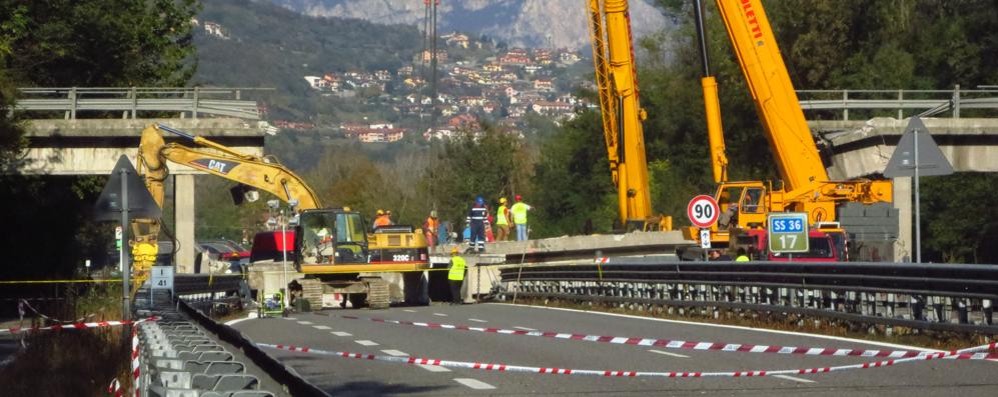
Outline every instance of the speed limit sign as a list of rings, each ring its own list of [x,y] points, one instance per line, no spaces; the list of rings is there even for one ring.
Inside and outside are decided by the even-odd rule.
[[[710,227],[717,221],[719,214],[719,208],[715,199],[708,195],[698,195],[691,200],[688,205],[687,214],[693,225],[702,228],[706,228]]]

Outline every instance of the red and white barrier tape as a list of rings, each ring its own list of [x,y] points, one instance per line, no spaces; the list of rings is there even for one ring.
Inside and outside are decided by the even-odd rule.
[[[140,356],[140,350],[138,332],[138,326],[132,327],[132,342],[131,363],[131,367],[133,379],[132,386],[136,397],[140,397]]]
[[[0,334],[4,334],[9,333],[14,334],[22,332],[35,332],[47,330],[59,331],[65,329],[75,329],[80,330],[90,328],[100,328],[125,325],[134,324],[138,324],[147,321],[156,321],[158,317],[150,317],[138,320],[112,321],[89,322],[85,323],[81,322],[68,324],[59,324],[43,327],[16,327],[0,329]]]
[[[123,389],[118,379],[114,378],[109,385],[107,389],[108,394],[117,397],[123,397]]]
[[[995,350],[995,343],[949,352],[932,353],[922,356],[829,367],[777,370],[700,372],[696,371],[671,371],[659,372],[573,369],[546,367],[535,367],[490,363],[466,362],[424,358],[387,356],[358,353],[328,351],[290,345],[278,345],[258,343],[258,346],[290,351],[349,358],[392,362],[416,365],[428,365],[457,368],[463,368],[493,371],[547,374],[616,377],[666,377],[670,378],[705,377],[756,377],[778,375],[802,375],[884,367],[909,362],[940,359],[979,360],[987,359],[988,353],[974,353],[983,350]]]
[[[777,346],[696,341],[689,341],[647,338],[591,335],[545,331],[531,331],[515,329],[507,329],[408,321],[400,320],[391,320],[376,318],[368,318],[372,321],[391,324],[416,326],[437,329],[444,329],[481,332],[522,336],[533,336],[604,343],[655,347],[673,349],[732,352],[787,354],[821,356],[848,356],[898,358],[920,357],[932,354],[932,352],[903,350],[849,349],[817,347]],[[342,315],[343,319],[363,319],[359,317]],[[992,353],[988,358],[998,358],[998,353]]]

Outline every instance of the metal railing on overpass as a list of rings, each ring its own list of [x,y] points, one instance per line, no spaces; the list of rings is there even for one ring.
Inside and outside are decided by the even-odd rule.
[[[998,299],[998,265],[861,263],[715,262],[667,262],[644,258],[614,258],[606,263],[566,265],[507,267],[501,270],[500,298],[508,299],[513,296],[580,301],[594,301],[703,310],[727,309],[785,313],[867,323],[946,331],[979,332],[993,335],[998,334],[998,327],[993,324],[993,302]]]
[[[256,101],[242,100],[243,93],[250,91],[272,91],[273,89],[261,88],[155,87],[124,87],[120,88],[88,87],[38,88],[19,88],[19,95],[14,110],[31,114],[61,113],[64,119],[75,119],[82,115],[96,113],[114,113],[121,112],[123,118],[135,119],[144,114],[153,114],[178,112],[182,115],[196,119],[201,115],[223,116],[256,120],[261,119]]]
[[[932,117],[948,113],[954,118],[961,118],[961,110],[982,109],[993,110],[998,109],[998,90],[992,89],[964,90],[958,85],[952,90],[797,90],[801,106],[806,111],[829,111],[840,112],[842,120],[850,120],[850,110],[863,111],[861,118],[870,118],[876,115],[885,115],[884,111],[896,111],[897,119],[902,119],[906,116]]]

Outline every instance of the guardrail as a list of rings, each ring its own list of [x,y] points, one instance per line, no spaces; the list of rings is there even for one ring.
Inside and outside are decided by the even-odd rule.
[[[944,331],[975,332],[998,335],[998,327],[993,324],[993,303],[998,297],[998,265],[862,263],[714,262],[667,262],[636,258],[614,258],[605,263],[544,266],[507,267],[501,270],[500,298],[508,299],[513,296],[608,302],[688,308],[749,310],[790,313],[851,321]]]
[[[998,109],[998,89],[962,90],[958,84],[953,90],[797,90],[801,106],[806,111],[841,111],[842,120],[849,120],[850,110],[868,110],[872,111],[897,110],[897,119],[903,119],[907,110],[909,116],[930,117],[950,112],[953,118],[961,118],[961,110],[974,109]],[[864,119],[872,116],[864,114]]]
[[[80,113],[95,112],[122,112],[122,118],[138,119],[140,112],[147,113],[179,112],[195,119],[202,115],[224,116],[256,120],[260,119],[257,102],[242,100],[242,93],[249,91],[272,91],[267,88],[209,88],[201,87],[183,88],[159,88],[137,87],[111,88],[95,87],[37,88],[19,88],[19,96],[13,110],[23,112],[63,112],[64,119],[76,119]]]

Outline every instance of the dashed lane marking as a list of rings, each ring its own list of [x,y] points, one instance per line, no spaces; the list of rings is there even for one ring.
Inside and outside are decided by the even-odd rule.
[[[297,318],[291,317],[286,317],[283,319],[291,321],[297,320]]]
[[[336,336],[340,336],[343,337],[352,336],[352,334],[345,332],[337,331],[333,331],[330,333]]]
[[[447,317],[447,314],[441,313],[433,313],[433,315],[443,317]]]
[[[314,323],[307,321],[297,321],[298,324],[305,325],[311,325]]]
[[[391,356],[401,357],[405,357],[410,356],[406,353],[398,350],[390,349],[386,349],[388,350],[381,350],[382,352]]]
[[[650,349],[649,352],[651,352],[668,356],[680,358],[688,358],[690,357],[682,354],[681,354],[663,351],[654,349]]]
[[[431,372],[451,372],[450,368],[434,365],[422,364],[418,364],[418,366],[422,368]]]
[[[804,383],[816,383],[816,381],[791,376],[787,375],[772,375],[773,377],[794,381]]]
[[[315,325],[312,327],[318,329],[323,330],[327,330],[331,329],[331,327],[324,325]]]
[[[487,321],[485,320],[478,319],[474,318],[470,318],[469,321],[481,323],[487,323]]]
[[[536,331],[536,329],[525,327],[518,326],[514,326],[513,328],[522,330],[527,331]]]
[[[380,344],[378,343],[373,341],[367,340],[356,340],[355,342],[361,345],[366,346],[376,346]]]
[[[453,380],[471,389],[480,390],[485,390],[496,389],[496,387],[478,380],[470,378],[456,378]]]
[[[404,312],[415,313],[417,312],[415,310],[407,309],[403,309]]]

